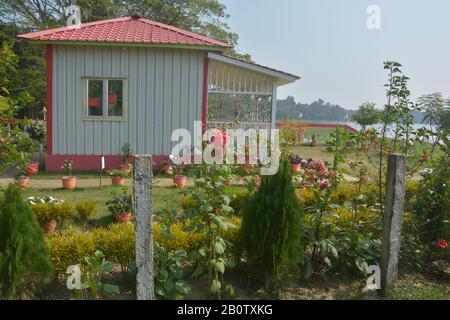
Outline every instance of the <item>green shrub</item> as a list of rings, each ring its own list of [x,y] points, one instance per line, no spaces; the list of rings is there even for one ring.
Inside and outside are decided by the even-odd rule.
[[[450,241],[450,158],[449,153],[445,153],[433,166],[433,172],[426,177],[418,189],[416,198],[413,207],[414,219],[420,227],[420,237],[423,242],[428,248],[428,255],[427,260],[433,260],[434,256],[437,258],[444,251],[439,249],[437,243],[441,240]]]
[[[273,280],[280,279],[284,272],[297,269],[302,257],[301,246],[302,224],[303,210],[298,200],[293,186],[289,160],[284,160],[280,165],[277,175],[263,177],[261,185],[257,191],[246,201],[242,210],[243,219],[241,233],[243,246],[250,262],[256,272],[263,275],[267,286]]]
[[[114,224],[107,228],[100,228],[89,231],[80,231],[72,228],[67,230],[61,235],[52,236],[46,239],[47,244],[56,273],[61,275],[65,274],[67,267],[77,264],[84,265],[84,257],[94,255],[96,250],[101,250],[105,255],[106,259],[120,265],[122,270],[126,270],[130,262],[135,260],[134,224]],[[185,231],[185,224],[177,223],[171,225],[170,229],[173,237],[169,238],[163,234],[163,228],[161,224],[155,223],[153,229],[154,241],[171,251],[177,251],[182,250],[188,252],[200,248],[204,243],[206,235]],[[229,229],[224,235],[226,239],[233,242],[237,240],[238,236],[238,231],[241,224],[241,218],[234,217],[230,220],[239,228],[235,229]]]
[[[88,223],[95,214],[97,210],[97,203],[94,201],[87,201],[79,203],[78,203],[75,207],[79,220],[85,223]]]
[[[54,219],[58,220],[62,223],[64,223],[64,220],[72,217],[74,212],[74,208],[72,202],[60,202],[58,203],[36,203],[31,206],[32,210],[40,224],[43,225]]]
[[[0,200],[0,296],[7,298],[22,298],[28,295],[37,281],[50,275],[52,271],[49,253],[45,244],[42,232],[29,206],[23,199],[18,189],[11,184],[4,193]]]
[[[109,260],[120,265],[122,271],[126,271],[129,263],[135,259],[135,241],[134,228],[133,224],[115,224],[105,229],[97,229],[93,231],[94,242],[96,243],[96,247],[103,252],[108,259]]]
[[[74,229],[70,229],[62,235],[54,236],[46,238],[47,245],[50,252],[51,258],[56,274],[60,275],[64,274],[69,266],[78,264],[83,265],[85,264],[84,257],[93,256],[97,248],[92,232],[82,232]]]

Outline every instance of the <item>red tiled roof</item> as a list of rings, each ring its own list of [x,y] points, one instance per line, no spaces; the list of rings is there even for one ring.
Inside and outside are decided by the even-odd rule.
[[[231,47],[228,44],[191,32],[150,20],[136,17],[124,17],[82,24],[77,27],[64,27],[19,35],[18,37],[38,41],[44,41],[51,42],[55,41],[78,42],[92,42],[113,43],[132,44],[165,45],[207,46],[226,48]]]

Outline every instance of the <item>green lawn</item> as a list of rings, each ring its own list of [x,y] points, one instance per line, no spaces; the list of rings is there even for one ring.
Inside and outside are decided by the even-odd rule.
[[[105,226],[113,222],[112,216],[107,209],[105,204],[107,200],[109,200],[114,192],[121,192],[121,187],[111,186],[104,186],[106,187],[78,188],[73,191],[69,191],[62,189],[55,189],[51,190],[47,189],[39,189],[29,188],[22,193],[25,198],[32,196],[37,197],[51,196],[57,199],[62,200],[71,201],[75,204],[85,201],[96,201],[98,205],[98,210],[92,221],[92,226]],[[166,208],[172,208],[178,206],[184,192],[190,189],[181,190],[169,187],[153,187],[153,209],[155,214],[161,213]],[[131,194],[131,187],[127,187],[127,189]]]
[[[38,174],[36,175],[31,176],[30,178],[34,180],[42,180],[55,179],[59,179],[65,174],[59,173],[55,173],[47,172],[40,170]],[[76,172],[77,179],[99,179],[99,173],[93,172],[80,172]],[[103,175],[104,178],[107,177],[104,173]]]

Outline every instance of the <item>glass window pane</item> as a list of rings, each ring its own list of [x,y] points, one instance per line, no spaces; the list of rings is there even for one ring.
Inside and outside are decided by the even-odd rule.
[[[103,81],[101,80],[88,80],[88,116],[103,116]]]
[[[115,117],[119,117],[123,116],[123,81],[121,80],[109,80],[108,83],[108,116]]]

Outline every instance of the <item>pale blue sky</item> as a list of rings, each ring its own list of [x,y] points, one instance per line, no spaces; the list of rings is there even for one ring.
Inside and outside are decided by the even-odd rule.
[[[414,97],[435,92],[442,92],[445,97],[450,97],[450,0],[221,0],[227,7],[227,11],[231,16],[229,23],[231,29],[240,35],[239,50],[250,53],[256,62],[299,75],[303,78],[294,84],[279,88],[279,94],[281,98],[292,95],[300,102],[311,102],[319,98],[353,109],[366,100],[376,102],[380,107],[385,103],[383,84],[387,81],[382,62],[386,60],[395,60],[403,63],[405,73],[411,78],[410,87]],[[378,5],[381,9],[381,30],[369,30],[365,24],[369,16],[366,12],[369,5]]]

